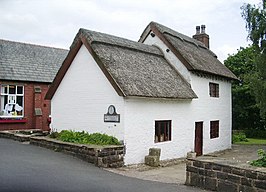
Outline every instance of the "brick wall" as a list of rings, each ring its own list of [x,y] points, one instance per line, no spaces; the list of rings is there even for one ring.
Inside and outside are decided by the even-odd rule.
[[[186,185],[196,186],[204,189],[216,191],[237,192],[241,191],[244,192],[258,191],[259,192],[266,192],[266,168],[264,171],[260,171],[246,168],[241,168],[239,167],[206,161],[202,161],[194,159],[188,159],[186,169]]]
[[[45,83],[24,82],[4,81],[0,81],[0,85],[3,84],[23,85],[24,87],[24,118],[23,116],[24,121],[23,122],[19,122],[11,121],[7,123],[3,122],[2,123],[0,118],[0,130],[26,129],[38,129],[49,130],[49,125],[47,120],[49,116],[50,112],[50,101],[44,99],[49,87],[48,88],[49,84]],[[41,109],[42,114],[36,116],[35,112],[35,108],[37,108]],[[34,88],[38,87],[40,88],[40,92],[36,92]]]

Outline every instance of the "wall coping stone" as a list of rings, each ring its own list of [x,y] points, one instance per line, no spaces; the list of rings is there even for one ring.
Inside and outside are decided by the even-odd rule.
[[[224,159],[225,158],[220,158],[214,157],[216,158],[210,158],[202,156],[203,157],[197,157],[196,159],[192,158],[187,158],[187,160],[194,161],[200,161],[204,163],[204,165],[209,165],[209,163],[211,163],[216,166],[224,165],[222,166],[227,167],[231,169],[232,169],[231,172],[235,172],[240,169],[243,170],[247,170],[259,172],[265,172],[266,174],[266,167],[258,167],[250,165],[247,163],[238,163]],[[233,173],[236,174],[237,176],[237,173]],[[197,165],[199,164],[198,162]]]

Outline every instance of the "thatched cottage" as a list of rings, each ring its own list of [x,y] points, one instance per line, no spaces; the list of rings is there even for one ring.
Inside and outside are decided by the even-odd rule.
[[[63,129],[82,130],[90,132],[100,132],[115,136],[126,145],[125,164],[142,163],[150,148],[161,148],[161,160],[183,157],[190,151],[196,151],[198,155],[204,154],[231,147],[231,81],[237,78],[219,61],[214,53],[209,50],[209,36],[204,32],[206,27],[202,26],[201,32],[198,26],[196,34],[193,39],[157,23],[151,22],[144,31],[138,43],[137,42],[114,36],[84,29],[80,29],[74,40],[69,53],[52,84],[46,96],[51,102],[51,113],[52,119],[51,128],[59,131]]]
[[[5,40],[0,40],[0,130],[21,129],[36,129],[49,130],[50,101],[44,99],[47,91],[56,74],[67,54],[68,50],[61,49],[37,45],[23,43]]]

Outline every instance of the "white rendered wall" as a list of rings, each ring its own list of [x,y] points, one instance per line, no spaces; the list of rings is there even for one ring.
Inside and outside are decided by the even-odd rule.
[[[200,77],[196,75],[192,74],[191,76],[192,80],[192,88],[199,98],[192,101],[191,106],[192,110],[191,114],[195,117],[193,121],[203,121],[203,153],[205,154],[229,148],[231,148],[231,142],[232,120],[231,85],[231,83],[227,81],[223,80],[217,80],[209,78]],[[219,138],[210,139],[210,121],[214,121],[219,119]],[[209,96],[209,84],[210,82],[219,84],[219,98]]]
[[[124,139],[123,119],[124,119],[124,99],[118,95],[92,57],[84,45],[80,49],[64,77],[51,101],[51,113],[52,119],[51,128],[58,131],[68,129],[80,131],[84,130],[91,133],[95,132],[104,133],[115,136],[120,140]],[[116,108],[116,112],[120,114],[121,122],[119,123],[104,123],[104,114],[106,114],[109,105],[114,105]]]
[[[149,148],[161,148],[161,160],[183,157],[185,157],[187,152],[194,150],[193,145],[194,147],[193,141],[194,121],[188,120],[190,117],[190,108],[191,100],[166,100],[148,99],[125,99],[125,114],[126,116],[124,124],[125,126],[125,141],[126,147],[125,164],[144,163],[144,158],[149,152]],[[172,140],[164,142],[156,143],[154,142],[155,130],[155,120],[172,120]]]
[[[195,131],[195,122],[203,122],[203,154],[205,154],[226,149],[231,148],[231,84],[225,81],[209,79],[201,77],[191,74],[192,84],[193,89],[199,98],[191,100],[178,100],[142,99],[125,99],[125,115],[126,117],[124,122],[125,128],[125,138],[126,150],[125,163],[128,164],[143,163],[145,155],[148,155],[149,148],[161,148],[161,160],[171,159],[175,158],[186,157],[187,152],[194,151]],[[172,120],[172,140],[170,141],[155,143],[154,141],[155,129],[155,120]],[[214,121],[219,119],[219,138],[210,139],[210,121]],[[209,82],[219,83],[220,97],[216,98],[209,96]]]

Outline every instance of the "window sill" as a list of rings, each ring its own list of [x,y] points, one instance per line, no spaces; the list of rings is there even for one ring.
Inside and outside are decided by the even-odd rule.
[[[9,123],[26,123],[27,121],[27,119],[23,118],[21,119],[0,119],[0,124]]]

